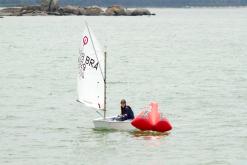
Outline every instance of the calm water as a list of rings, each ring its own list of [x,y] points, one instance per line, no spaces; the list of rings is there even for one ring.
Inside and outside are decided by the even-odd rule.
[[[35,164],[97,165],[108,164],[148,165],[153,164],[160,165],[197,164],[247,164],[247,34],[247,8],[224,8],[220,9],[154,9],[158,16],[150,17],[82,17],[75,16],[61,17],[6,17],[0,20],[0,119],[0,164],[30,165]],[[99,117],[94,111],[76,102],[77,97],[76,88],[77,60],[79,44],[84,27],[84,20],[88,21],[101,43],[107,45],[108,55],[108,115],[119,113],[119,100],[125,97],[136,113],[154,99],[159,103],[160,111],[166,114],[175,127],[169,136],[141,135],[129,132],[109,132],[93,130],[92,119]]]

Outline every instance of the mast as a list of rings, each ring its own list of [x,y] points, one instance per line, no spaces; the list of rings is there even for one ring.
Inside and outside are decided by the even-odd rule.
[[[104,76],[105,74],[104,79],[104,84],[105,82],[104,89],[104,120],[106,116],[106,84],[107,86],[106,79],[106,54],[107,54],[105,50],[104,55]]]

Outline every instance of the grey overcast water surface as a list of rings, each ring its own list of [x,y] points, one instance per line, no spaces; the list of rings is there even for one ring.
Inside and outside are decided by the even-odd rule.
[[[247,32],[247,8],[193,8],[191,9],[150,9],[158,15],[149,17],[110,17],[100,16],[96,17],[72,16],[57,17],[53,16],[41,17],[3,17],[0,21],[0,164],[27,165],[62,165],[96,165],[109,164],[144,165],[213,164],[247,164]],[[108,115],[119,113],[119,102],[120,98],[126,98],[136,114],[152,100],[159,102],[160,111],[166,114],[174,127],[170,135],[164,136],[141,135],[131,132],[110,132],[93,130],[92,119],[99,117],[94,110],[76,102],[77,97],[76,86],[78,47],[81,40],[85,19],[89,24],[102,45],[107,45],[108,57],[108,87],[107,91]]]

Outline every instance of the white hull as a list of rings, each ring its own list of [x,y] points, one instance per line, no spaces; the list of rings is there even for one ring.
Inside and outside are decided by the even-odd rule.
[[[137,129],[131,125],[131,120],[120,121],[112,120],[113,117],[108,117],[105,119],[102,118],[94,119],[93,122],[96,129],[109,129],[125,131],[132,131]]]

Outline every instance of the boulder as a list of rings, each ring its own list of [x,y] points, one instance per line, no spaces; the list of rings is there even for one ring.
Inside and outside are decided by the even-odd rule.
[[[84,8],[80,8],[78,9],[79,11],[79,15],[85,15],[86,14],[86,10]]]
[[[41,11],[25,12],[24,11],[20,14],[23,16],[47,16],[48,15],[47,12]]]
[[[60,16],[62,15],[57,11],[53,11],[55,12],[46,12],[47,15],[51,15]]]
[[[17,8],[13,7],[15,8],[5,8],[1,10],[0,11],[4,13],[14,13],[22,11],[21,10],[21,8]]]
[[[1,10],[0,11],[0,15],[3,16],[20,16],[21,14],[21,8],[5,8]]]
[[[24,6],[26,7],[22,7],[21,10],[21,15],[29,15],[31,12],[32,14],[31,15],[39,15],[37,14],[41,12],[41,6]]]
[[[68,15],[72,14],[75,15],[79,15],[80,13],[80,8],[77,6],[73,6],[69,5],[62,8],[59,8],[59,13],[62,15]]]
[[[132,12],[132,10],[130,10],[126,9],[126,14],[127,16],[131,16]]]
[[[58,10],[59,8],[59,6],[58,1],[60,0],[41,0],[41,9],[44,11],[53,12]]]
[[[116,5],[115,5],[108,7],[105,11],[105,15],[126,15],[126,11],[125,8],[121,7],[123,6]]]
[[[41,11],[41,6],[25,6],[21,8],[21,11],[25,10],[30,11]]]
[[[132,11],[131,14],[133,16],[146,15],[151,15],[151,12],[147,9],[136,9]]]
[[[103,15],[104,13],[104,12],[100,7],[96,6],[88,6],[90,7],[86,7],[84,8],[85,12],[85,15],[93,15],[91,16],[96,15]]]

